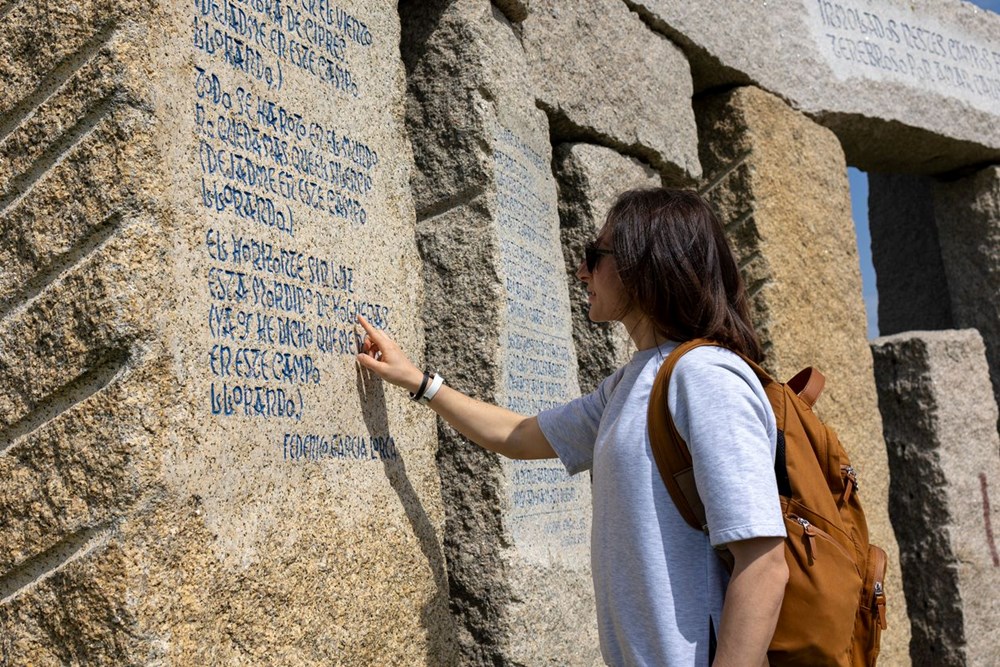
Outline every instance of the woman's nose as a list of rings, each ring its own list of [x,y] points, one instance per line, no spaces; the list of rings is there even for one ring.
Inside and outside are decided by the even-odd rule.
[[[589,279],[591,275],[587,268],[585,260],[581,260],[578,266],[576,273],[576,277],[582,281],[586,283]]]

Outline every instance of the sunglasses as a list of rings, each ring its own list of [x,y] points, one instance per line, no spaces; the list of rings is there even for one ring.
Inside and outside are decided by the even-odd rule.
[[[601,248],[597,246],[596,242],[591,242],[585,246],[585,262],[588,272],[592,273],[596,268],[601,257],[605,255],[613,255],[613,251],[608,249]]]

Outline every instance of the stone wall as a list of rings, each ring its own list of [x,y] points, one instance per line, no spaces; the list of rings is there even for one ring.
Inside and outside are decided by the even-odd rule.
[[[1000,620],[1000,601],[991,593],[1000,587],[1000,560],[992,528],[1000,518],[995,505],[996,481],[1000,476],[1000,441],[996,429],[997,416],[982,337],[974,330],[937,332],[911,332],[877,339],[873,343],[880,407],[884,418],[886,439],[892,471],[890,510],[899,537],[904,586],[913,622],[912,654],[917,665],[996,665],[1000,656],[992,635]]]
[[[418,353],[423,347],[422,290],[409,181],[412,159],[404,128],[404,71],[399,54],[400,29],[395,3],[362,1],[343,6],[204,2],[86,2],[72,5],[20,2],[1,4],[0,211],[2,218],[0,458],[0,662],[7,664],[448,664],[455,647],[441,537],[444,525],[432,415],[357,374],[353,317],[359,311]]]
[[[417,232],[424,261],[427,292],[428,363],[460,390],[528,415],[578,396],[579,392],[559,234],[558,208],[547,117],[535,105],[524,50],[506,17],[486,1],[453,3],[404,3],[401,8],[405,29],[422,36],[404,52],[410,76],[408,114],[418,169],[413,181],[418,205]],[[599,664],[589,558],[590,486],[585,475],[571,479],[556,461],[511,461],[480,449],[443,424],[439,463],[447,511],[446,549],[462,664]],[[460,129],[465,152],[456,153],[451,141],[454,129]],[[467,92],[455,100],[455,89]]]
[[[357,371],[354,314],[361,312],[459,389],[529,414],[589,390],[632,353],[623,330],[589,324],[575,269],[617,192],[652,185],[698,187],[718,208],[740,257],[772,369],[781,378],[814,363],[829,379],[818,411],[837,429],[864,476],[863,491],[873,538],[890,552],[890,596],[901,580],[888,499],[891,485],[909,483],[909,467],[887,460],[866,331],[845,171],[848,164],[872,170],[872,223],[886,324],[889,328],[972,326],[980,330],[997,385],[997,164],[1000,158],[1000,18],[957,0],[799,0],[785,2],[627,0],[287,1],[82,0],[71,4],[0,0],[0,438],[0,664],[600,664],[589,570],[589,482],[566,477],[558,463],[513,463],[477,449],[397,391]],[[928,661],[920,640],[910,645],[906,604],[892,596],[881,664]],[[947,411],[952,397],[937,392],[933,408]],[[977,353],[965,344],[947,350],[965,359]],[[881,398],[906,395],[884,383]]]

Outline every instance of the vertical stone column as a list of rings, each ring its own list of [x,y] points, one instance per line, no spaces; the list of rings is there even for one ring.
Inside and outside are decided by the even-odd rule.
[[[661,178],[651,168],[634,158],[625,157],[611,149],[590,144],[560,144],[556,149],[554,162],[559,188],[559,210],[563,251],[570,289],[573,318],[573,334],[578,357],[580,385],[583,392],[593,391],[602,380],[628,361],[635,349],[621,323],[593,323],[588,318],[589,307],[585,287],[575,276],[583,255],[586,244],[593,240],[604,223],[607,211],[621,192],[632,188],[661,186]]]
[[[976,328],[983,337],[995,395],[1000,401],[1000,166],[992,166],[955,181],[939,181],[934,190],[934,209],[942,258],[955,326]]]
[[[465,0],[455,3],[414,2],[401,4],[409,85],[408,119],[418,169],[413,182],[427,286],[427,355],[429,364],[463,391],[529,415],[579,395],[568,297],[559,238],[557,205],[547,118],[535,105],[521,44],[505,16],[485,0]],[[600,663],[589,561],[590,487],[586,474],[569,479],[559,461],[515,462],[481,450],[442,424],[440,467],[448,517],[446,538],[453,608],[459,617],[462,664],[595,664]]]
[[[412,160],[404,129],[404,79],[396,3],[361,0],[339,3],[240,3],[180,0],[50,3],[13,0],[0,6],[0,328],[0,662],[15,664],[447,664],[454,661],[440,533],[443,526],[433,418],[400,395],[357,376],[353,317],[360,312],[415,351],[423,348],[422,295],[409,176]]]
[[[938,330],[952,328],[952,312],[947,279],[942,261],[934,210],[934,179],[926,176],[869,173],[869,221],[871,233],[873,262],[877,276],[879,301],[878,310],[879,332],[888,335],[911,330]]]
[[[844,154],[835,136],[770,94],[748,86],[696,100],[702,163],[706,176],[702,191],[717,207],[738,256],[750,292],[756,327],[761,332],[767,355],[766,366],[780,379],[787,379],[803,367],[813,364],[827,376],[827,387],[817,404],[817,412],[836,430],[860,473],[871,539],[889,553],[889,626],[882,640],[885,661],[905,660],[909,631],[901,584],[896,540],[888,516],[888,469],[870,354],[867,343],[859,264],[850,207]]]
[[[910,654],[915,665],[983,665],[1000,663],[1000,652],[993,637],[1000,622],[1000,602],[995,593],[1000,587],[1000,559],[993,530],[1000,520],[997,503],[1000,474],[1000,443],[995,426],[998,418],[982,337],[974,330],[928,332],[911,332],[877,339],[872,343],[884,430],[892,471],[890,510],[899,540],[904,584],[913,627]]]

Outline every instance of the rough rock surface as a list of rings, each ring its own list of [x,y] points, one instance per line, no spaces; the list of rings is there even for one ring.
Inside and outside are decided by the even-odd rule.
[[[912,330],[940,330],[952,328],[953,318],[949,289],[942,260],[934,208],[934,179],[926,176],[869,173],[869,223],[872,245],[872,257],[878,280],[878,326],[882,336]]]
[[[428,362],[444,374],[453,386],[527,415],[574,397],[579,393],[559,229],[555,180],[552,175],[548,119],[535,105],[523,49],[505,15],[484,0],[453,3],[410,2],[400,6],[405,31],[420,37],[403,46],[409,77],[408,114],[417,170],[413,182],[418,204],[418,229],[429,305],[425,312]],[[600,664],[589,559],[590,489],[586,475],[569,478],[558,461],[514,462],[483,451],[442,424],[440,469],[448,513],[446,538],[453,609],[458,617],[462,664]]]
[[[752,83],[779,96],[836,132],[851,164],[867,170],[909,173],[941,173],[961,166],[997,160],[1000,155],[1000,76],[996,73],[1000,49],[1000,16],[958,0],[794,0],[789,2],[696,0],[688,3],[669,0],[626,0],[649,24],[678,43],[689,57],[697,90]]]
[[[993,530],[1000,520],[996,499],[1000,475],[1000,440],[996,432],[997,413],[981,336],[974,330],[910,332],[876,339],[872,344],[885,436],[892,472],[890,510],[899,541],[904,584],[913,630],[910,652],[914,665],[987,665],[1000,663],[1000,651],[992,637],[1000,621],[1000,601],[994,593],[1000,588],[1000,562]]]
[[[835,135],[772,95],[750,86],[698,99],[696,106],[706,178],[702,190],[719,212],[737,254],[750,294],[755,324],[763,339],[767,357],[764,365],[779,379],[787,379],[810,364],[821,370],[827,378],[826,389],[817,404],[817,413],[837,431],[861,476],[867,517],[872,541],[886,549],[890,559],[889,592],[900,590],[897,548],[887,511],[888,469],[865,325],[860,275],[843,153]],[[904,601],[897,593],[889,608],[889,628],[883,636],[884,659],[889,663],[904,658],[909,635]]]
[[[593,323],[588,318],[589,306],[585,287],[576,276],[587,243],[593,241],[604,222],[607,212],[619,194],[632,188],[661,186],[661,179],[649,166],[635,159],[621,155],[610,149],[589,144],[560,144],[555,151],[554,162],[559,188],[559,212],[563,250],[570,289],[570,301],[573,313],[573,329],[578,361],[581,390],[585,393],[593,391],[602,380],[628,361],[635,349],[621,323]]]
[[[450,664],[456,657],[441,536],[444,520],[436,463],[434,418],[401,395],[356,375],[353,314],[361,311],[411,349],[422,350],[422,293],[409,178],[412,162],[403,126],[405,90],[396,4],[362,0],[344,14],[309,3],[279,15],[269,3],[147,2],[84,0],[69,4],[17,2],[0,3],[0,407],[0,663],[45,665],[250,664]]]
[[[939,181],[934,190],[934,209],[943,265],[955,326],[978,329],[985,342],[995,396],[1000,397],[1000,167],[992,166],[954,181]]]
[[[528,57],[534,90],[540,106],[549,114],[555,136],[605,145],[649,163],[673,184],[690,184],[701,175],[697,151],[697,132],[690,102],[692,88],[690,69],[682,52],[666,38],[650,29],[619,0],[580,0],[569,3],[552,0],[533,0],[527,19],[521,24],[525,51]]]

